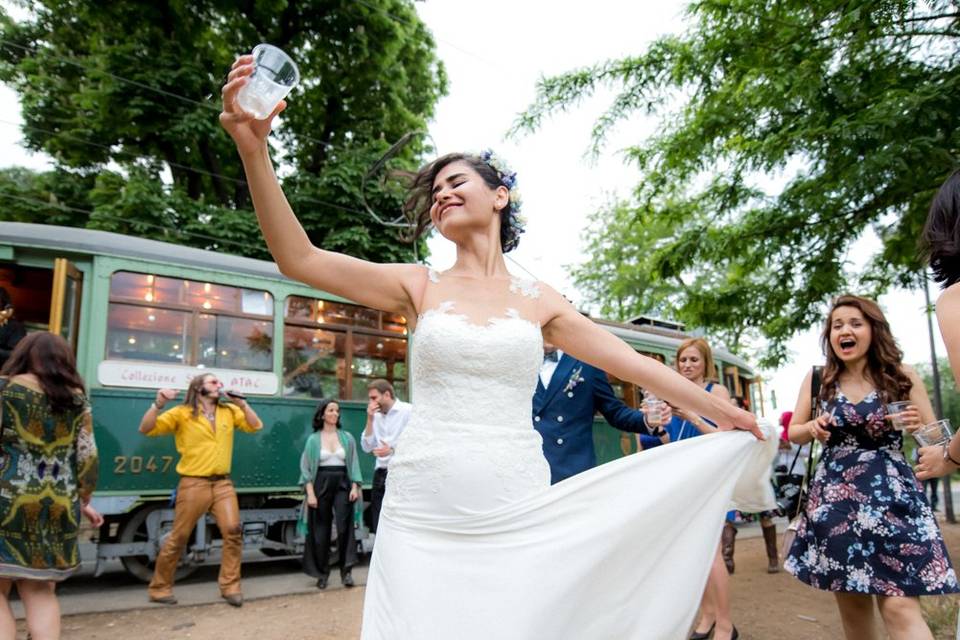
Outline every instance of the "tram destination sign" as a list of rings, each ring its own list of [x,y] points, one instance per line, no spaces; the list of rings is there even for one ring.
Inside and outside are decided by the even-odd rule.
[[[105,360],[98,365],[97,378],[100,385],[115,387],[187,389],[191,379],[198,374],[207,373],[216,375],[223,384],[225,389],[253,395],[274,395],[280,386],[275,373],[212,368],[203,368],[187,366],[111,360]]]

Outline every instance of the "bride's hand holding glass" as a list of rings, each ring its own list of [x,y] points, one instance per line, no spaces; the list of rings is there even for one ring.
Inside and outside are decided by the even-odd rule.
[[[219,117],[220,123],[234,141],[241,156],[255,153],[264,147],[265,141],[271,131],[273,118],[286,108],[286,101],[282,99],[266,119],[258,120],[253,114],[243,110],[236,101],[240,91],[248,82],[255,68],[252,55],[242,55],[235,60],[228,75],[227,82],[222,89],[222,111]]]

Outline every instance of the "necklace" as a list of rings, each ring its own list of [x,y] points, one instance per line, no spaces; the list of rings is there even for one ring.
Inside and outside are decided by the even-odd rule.
[[[211,424],[215,424],[216,412],[216,407],[209,411],[206,408],[202,407],[201,408],[203,414]]]

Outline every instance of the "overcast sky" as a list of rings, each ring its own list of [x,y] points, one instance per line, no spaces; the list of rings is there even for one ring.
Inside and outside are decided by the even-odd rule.
[[[429,129],[440,153],[493,147],[518,173],[528,225],[517,250],[510,254],[519,265],[579,303],[582,299],[568,277],[567,266],[583,262],[583,233],[588,215],[614,194],[627,195],[641,177],[635,169],[623,165],[617,151],[642,139],[656,129],[656,122],[638,118],[618,128],[603,156],[594,164],[585,159],[593,119],[604,110],[609,93],[587,101],[569,113],[556,116],[537,133],[508,141],[503,138],[516,116],[533,100],[536,79],[608,59],[641,52],[655,37],[684,30],[683,1],[630,3],[619,0],[594,0],[585,6],[542,1],[488,0],[479,4],[429,0],[416,3],[417,11],[435,35],[438,52],[449,74],[449,95],[441,100]],[[930,360],[922,294],[895,292],[880,300],[910,364]],[[816,328],[796,337],[791,343],[794,360],[776,372],[767,372],[767,412],[772,415],[793,407],[803,375],[820,357]],[[41,168],[49,165],[46,157],[27,154],[20,146],[19,130],[1,121],[21,121],[15,93],[0,84],[0,166],[17,165]],[[430,243],[433,266],[443,269],[453,262],[452,245],[436,237]],[[771,411],[769,392],[775,390],[778,402],[776,412]],[[937,331],[938,354],[945,353]],[[522,275],[521,267],[508,263],[514,272]]]

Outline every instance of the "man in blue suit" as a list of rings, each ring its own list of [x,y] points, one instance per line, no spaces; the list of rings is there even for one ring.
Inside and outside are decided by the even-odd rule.
[[[593,437],[594,415],[599,411],[610,425],[623,431],[641,434],[644,449],[670,440],[661,426],[651,430],[648,426],[643,412],[630,408],[616,397],[605,372],[563,353],[552,344],[544,343],[544,360],[533,401],[533,424],[543,438],[543,450],[551,470],[551,482],[556,483],[597,465]],[[661,425],[669,421],[670,408],[663,402],[665,408],[661,418]]]

